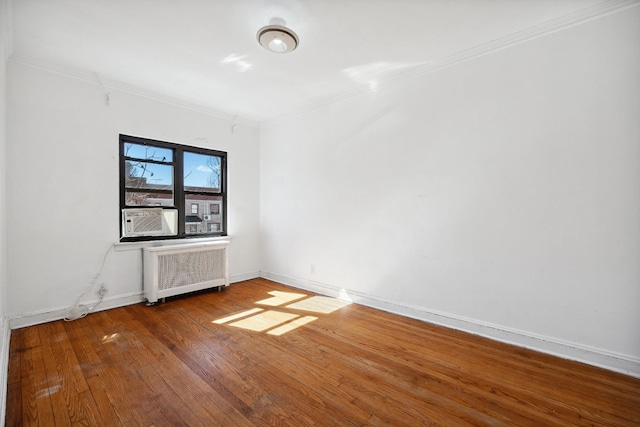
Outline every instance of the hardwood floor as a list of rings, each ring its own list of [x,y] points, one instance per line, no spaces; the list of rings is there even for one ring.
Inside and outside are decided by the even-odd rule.
[[[564,426],[640,426],[640,379],[557,358],[353,304],[341,307],[328,300],[260,278],[232,285],[221,292],[207,292],[174,299],[149,308],[141,304],[96,313],[72,322],[60,321],[11,331],[6,426],[58,426],[69,425],[106,426],[245,426],[370,425],[415,426],[419,425]],[[288,331],[276,324],[294,326],[301,325]],[[296,299],[291,293],[307,295]],[[244,312],[233,320],[227,317]]]

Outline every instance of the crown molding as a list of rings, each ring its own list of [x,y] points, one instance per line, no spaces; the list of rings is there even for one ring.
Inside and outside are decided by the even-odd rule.
[[[476,46],[437,60],[415,66],[381,80],[374,90],[366,86],[312,103],[296,110],[261,122],[261,126],[269,126],[278,122],[299,117],[330,106],[339,104],[353,98],[378,92],[414,79],[422,77],[434,72],[527,42],[553,34],[590,21],[640,5],[640,0],[608,0],[601,3],[517,32]]]
[[[143,97],[200,113],[231,122],[234,125],[243,125],[249,127],[259,127],[259,122],[252,120],[243,118],[208,107],[203,105],[167,95],[116,80],[103,77],[97,73],[57,63],[32,56],[16,53],[14,52],[9,58],[10,62],[76,79],[84,82],[101,86],[106,90],[110,90],[109,89]]]
[[[200,104],[152,91],[136,86],[128,84],[116,80],[100,78],[101,83],[104,87],[152,99],[186,109],[201,113],[231,122],[232,125],[241,125],[255,128],[259,127],[259,122],[250,119],[244,118],[231,114]]]

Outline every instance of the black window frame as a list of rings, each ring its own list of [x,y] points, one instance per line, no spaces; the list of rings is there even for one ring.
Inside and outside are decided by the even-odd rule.
[[[132,242],[177,239],[188,239],[223,236],[227,236],[227,167],[228,157],[227,152],[182,144],[120,134],[119,138],[120,192],[120,208],[119,217],[121,242]],[[168,164],[173,165],[173,206],[144,205],[126,205],[126,164],[127,160],[141,161],[137,158],[130,158],[125,155],[125,146],[128,143],[173,150],[173,157],[171,162],[158,162],[151,160],[145,160],[145,162]],[[178,213],[178,235],[162,236],[145,236],[123,237],[122,220],[122,213],[124,209],[143,208],[150,208],[175,209]],[[192,191],[184,189],[184,156],[185,152],[217,157],[221,158],[220,185],[219,191]],[[186,215],[191,215],[191,203],[187,212],[186,195],[200,196],[198,195],[221,197],[221,230],[214,232],[205,231],[197,234],[187,233]],[[156,190],[158,194],[169,193],[169,190]]]

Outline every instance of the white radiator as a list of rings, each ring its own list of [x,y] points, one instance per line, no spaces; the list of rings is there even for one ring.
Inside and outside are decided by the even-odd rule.
[[[215,287],[228,286],[229,284],[227,261],[227,241],[183,244],[143,248],[143,282],[144,296],[150,304],[156,303],[157,299]]]

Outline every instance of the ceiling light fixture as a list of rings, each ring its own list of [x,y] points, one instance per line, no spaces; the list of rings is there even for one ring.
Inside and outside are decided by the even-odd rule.
[[[276,53],[287,53],[296,49],[299,43],[298,36],[290,29],[281,25],[268,25],[261,28],[257,33],[257,39],[262,47],[270,51]]]

